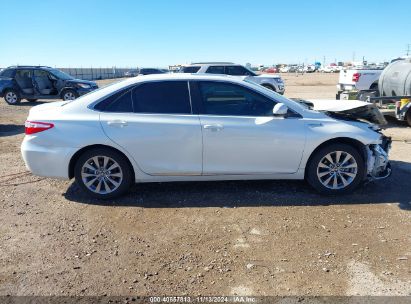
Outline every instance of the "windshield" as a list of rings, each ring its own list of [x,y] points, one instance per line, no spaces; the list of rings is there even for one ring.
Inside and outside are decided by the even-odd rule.
[[[66,80],[74,79],[74,77],[72,77],[72,76],[61,71],[56,69],[49,69],[49,72],[55,76],[55,77],[59,79]]]

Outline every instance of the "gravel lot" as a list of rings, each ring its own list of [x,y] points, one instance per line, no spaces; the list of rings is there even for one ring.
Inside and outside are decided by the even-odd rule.
[[[32,176],[26,169],[20,155],[20,145],[23,138],[24,122],[30,108],[38,103],[23,102],[20,106],[9,106],[0,99],[0,295],[255,295],[411,295],[411,128],[391,120],[385,132],[394,139],[391,155],[394,171],[391,179],[367,184],[352,195],[341,197],[323,197],[317,194],[303,182],[263,181],[170,183],[134,185],[130,194],[118,200],[107,202],[93,200],[83,196],[74,181],[61,181]],[[338,75],[326,74],[285,75],[286,96],[306,98],[335,98]]]

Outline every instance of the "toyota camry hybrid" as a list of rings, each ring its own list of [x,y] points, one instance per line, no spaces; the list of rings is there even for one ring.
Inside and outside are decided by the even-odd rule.
[[[230,180],[275,179],[304,179],[314,188],[323,194],[340,194],[350,192],[365,180],[380,179],[390,176],[391,171],[388,156],[391,140],[381,134],[377,125],[384,122],[384,118],[374,105],[357,101],[320,102],[288,99],[259,85],[229,76],[190,74],[164,74],[133,78],[98,89],[75,100],[43,104],[32,108],[25,124],[26,135],[21,148],[23,158],[29,170],[36,175],[67,179],[74,178],[84,191],[97,198],[113,198],[125,193],[133,183],[150,182]]]

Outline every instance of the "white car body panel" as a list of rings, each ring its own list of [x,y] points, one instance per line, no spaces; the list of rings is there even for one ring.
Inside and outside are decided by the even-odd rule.
[[[373,84],[378,84],[378,80],[383,70],[381,69],[345,69],[340,72],[339,78],[339,82],[337,86],[338,90],[345,90],[349,91],[354,90],[366,90],[370,89]],[[355,73],[361,74],[357,82],[355,82],[352,80]]]
[[[202,171],[202,134],[199,119],[197,115],[175,115],[153,114],[123,113],[101,113],[100,118],[102,127],[106,135],[114,142],[128,151],[143,172],[150,175],[201,175]],[[122,127],[115,124],[109,124],[117,121],[127,121],[127,126]]]
[[[305,143],[305,127],[303,121],[298,119],[285,119],[281,117],[239,117],[204,115],[200,115],[201,123],[203,127],[203,174],[244,174],[244,172],[265,174],[272,173],[296,173],[299,167]],[[230,155],[229,158],[222,157],[222,155]],[[208,130],[205,126],[211,126]],[[293,146],[293,150],[288,148]],[[283,132],[286,128],[287,132]]]
[[[63,102],[50,103],[34,107],[30,110],[28,121],[52,122],[55,126],[47,131],[25,136],[21,147],[23,159],[30,171],[37,175],[67,179],[69,175],[69,164],[74,154],[83,148],[94,145],[103,145],[116,149],[125,155],[133,166],[136,182],[146,182],[260,179],[303,179],[307,161],[314,150],[322,143],[334,138],[345,137],[354,139],[365,145],[381,143],[381,135],[370,129],[369,125],[358,122],[337,120],[322,113],[310,110],[295,102],[262,87],[242,81],[235,77],[210,75],[168,74],[144,76],[132,78],[95,91],[67,104]],[[95,103],[120,89],[146,81],[173,80],[205,80],[231,82],[251,89],[285,104],[288,108],[301,115],[301,118],[259,117],[226,117],[207,115],[180,115],[120,113],[104,113],[90,108]],[[120,120],[128,123],[123,127],[108,126],[107,122]],[[203,129],[206,125],[222,125],[223,129],[215,131],[211,128]]]

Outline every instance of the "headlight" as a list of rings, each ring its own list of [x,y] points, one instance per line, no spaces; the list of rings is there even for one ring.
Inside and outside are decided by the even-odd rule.
[[[77,83],[76,85],[82,88],[87,89],[91,88],[92,87],[88,84],[81,83]]]
[[[283,82],[284,81],[280,78],[274,78],[277,83],[282,84]]]

